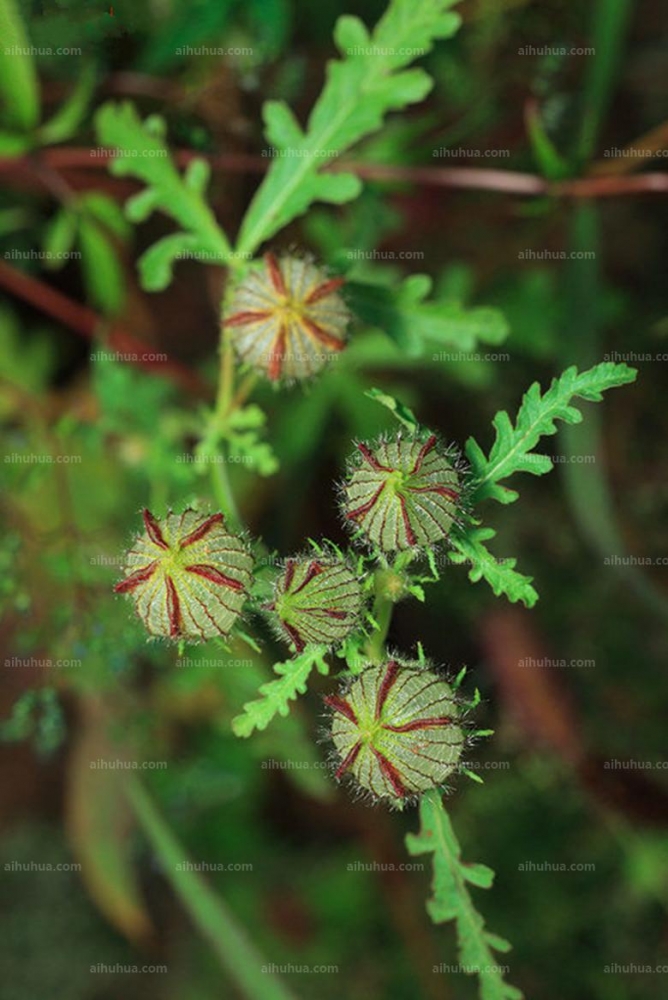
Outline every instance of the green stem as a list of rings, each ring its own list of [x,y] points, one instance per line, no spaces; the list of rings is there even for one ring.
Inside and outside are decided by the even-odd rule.
[[[232,488],[227,467],[227,449],[223,444],[220,457],[225,460],[221,462],[212,462],[211,467],[212,487],[220,510],[225,514],[230,526],[234,530],[239,530],[243,526]]]
[[[222,966],[248,1000],[294,1000],[294,996],[273,973],[262,971],[267,964],[233,914],[196,871],[190,869],[185,852],[163,819],[143,785],[136,776],[131,776],[128,786],[128,796],[136,818],[161,862],[166,877],[196,926],[212,946]]]

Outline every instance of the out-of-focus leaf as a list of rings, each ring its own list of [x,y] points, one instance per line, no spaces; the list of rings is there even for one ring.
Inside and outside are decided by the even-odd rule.
[[[37,134],[38,140],[44,145],[49,145],[67,140],[75,133],[81,124],[87,112],[93,93],[95,85],[95,71],[93,66],[89,64],[84,69],[71,94],[50,120],[41,126]]]
[[[433,299],[425,302],[433,286],[429,276],[417,274],[405,279],[398,288],[351,282],[346,285],[347,296],[351,309],[364,323],[384,331],[410,356],[419,356],[439,346],[451,348],[456,352],[472,351],[479,342],[497,345],[508,335],[508,326],[502,314],[496,309],[485,307],[466,308],[451,299]]]
[[[96,223],[84,217],[79,222],[79,240],[82,252],[82,266],[88,294],[92,301],[106,315],[115,315],[122,307],[125,295],[125,286],[124,273],[116,251],[102,228]]]
[[[40,115],[38,82],[34,62],[22,20],[14,0],[0,0],[0,90],[3,100],[3,116],[6,122],[20,130],[29,131],[37,125]]]
[[[114,199],[107,195],[97,191],[91,191],[78,196],[78,207],[91,215],[100,222],[116,236],[119,240],[124,242],[130,238],[131,228],[121,207]]]
[[[113,740],[110,735],[113,722],[105,713],[101,703],[94,695],[81,699],[80,726],[79,735],[70,755],[67,782],[66,820],[69,839],[74,853],[81,865],[83,880],[96,905],[113,926],[130,940],[138,944],[146,941],[152,933],[151,923],[142,900],[133,863],[131,834],[135,823],[127,802],[126,788],[129,771],[122,766],[129,762],[127,732],[122,742]],[[115,766],[106,768],[100,765],[108,762]]]
[[[204,196],[209,174],[208,166],[202,161],[192,161],[183,176],[177,171],[163,140],[166,123],[156,115],[141,121],[133,105],[128,102],[122,104],[105,103],[96,114],[96,127],[100,142],[105,146],[116,150],[117,154],[109,169],[116,176],[136,176],[148,186],[128,201],[125,213],[134,221],[144,220],[153,211],[160,210],[175,219],[183,230],[164,238],[148,250],[138,262],[145,288],[154,291],[164,288],[169,282],[173,263],[183,251],[202,254],[205,259],[226,267],[231,261],[231,248]]]
[[[53,271],[60,270],[66,262],[68,253],[72,248],[77,234],[78,222],[77,216],[67,208],[58,209],[46,226],[41,247],[45,253],[44,264],[45,269]]]
[[[31,139],[27,136],[2,130],[0,130],[0,156],[10,158],[8,157],[21,156],[31,148],[33,144]]]

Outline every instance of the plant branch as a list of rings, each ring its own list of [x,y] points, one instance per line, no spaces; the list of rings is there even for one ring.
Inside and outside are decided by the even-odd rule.
[[[106,322],[92,310],[43,282],[12,267],[0,260],[0,286],[13,295],[56,320],[86,339],[92,340],[105,328]],[[208,386],[196,374],[176,361],[138,360],[134,364],[170,378],[186,390],[203,398],[209,394]],[[109,333],[108,346],[140,358],[147,353],[147,345],[136,339],[120,326],[114,324]]]
[[[668,192],[668,172],[643,173],[632,177],[599,175],[597,165],[592,167],[592,175],[552,183],[539,175],[515,171],[470,167],[406,167],[341,160],[325,167],[324,171],[352,173],[363,179],[417,184],[426,186],[478,190],[535,197],[578,198],[594,198],[664,193]],[[206,159],[214,169],[231,172],[264,174],[268,168],[267,158],[251,154],[231,153],[208,156],[186,150],[175,150],[174,159],[179,166],[187,166],[193,159]],[[61,147],[42,151],[37,158],[55,169],[102,169],[114,154],[98,152],[92,157],[89,148]],[[24,181],[26,172],[34,172],[35,157],[0,158],[0,173],[15,173]]]

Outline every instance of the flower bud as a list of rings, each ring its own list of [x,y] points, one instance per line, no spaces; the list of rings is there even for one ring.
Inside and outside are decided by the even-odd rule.
[[[309,260],[287,255],[279,259],[267,252],[261,265],[250,269],[236,288],[229,307],[223,318],[223,326],[235,329],[234,344],[240,360],[263,372],[271,381],[305,379],[319,371],[331,357],[344,348],[349,312],[339,292],[343,278],[329,278]]]
[[[274,600],[269,608],[280,635],[292,643],[299,654],[308,643],[330,645],[341,642],[356,626],[359,620],[362,604],[361,584],[353,572],[345,563],[321,558],[293,558],[287,560],[282,573],[276,582]]]
[[[126,559],[125,578],[114,587],[115,592],[129,594],[133,599],[136,611],[150,635],[175,640],[187,639],[196,642],[229,633],[241,611],[251,584],[253,560],[242,539],[226,530],[222,513],[203,516],[190,508],[179,515],[170,512],[161,523],[146,509],[143,513],[145,532],[138,536]]]
[[[462,488],[459,472],[453,463],[452,453],[444,451],[433,434],[425,439],[418,436],[407,438],[400,434],[390,440],[382,439],[374,444],[358,444],[358,456],[349,464],[348,475],[342,487],[344,514],[347,520],[358,526],[370,543],[385,552],[415,548],[426,548],[446,538],[457,518]]]
[[[423,666],[391,659],[382,665],[369,667],[345,684],[339,694],[326,697],[324,701],[331,709],[331,737],[335,752],[337,781],[349,777],[360,791],[394,806],[400,806],[431,789],[441,787],[458,767],[466,741],[462,720],[462,712],[451,687],[441,675]]]

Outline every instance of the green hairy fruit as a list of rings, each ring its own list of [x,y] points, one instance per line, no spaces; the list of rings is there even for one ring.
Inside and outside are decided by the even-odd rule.
[[[466,741],[461,708],[449,683],[438,673],[423,666],[391,659],[381,665],[369,667],[344,686],[340,692],[324,699],[331,710],[331,736],[336,756],[336,779],[349,777],[363,793],[394,806],[400,806],[428,790],[441,787],[458,767]]]
[[[282,638],[293,644],[296,652],[301,653],[308,643],[331,646],[344,640],[358,624],[362,606],[361,584],[350,568],[343,561],[304,557],[286,560],[283,571],[276,582],[274,600],[267,608],[272,614],[272,620]]]
[[[203,515],[189,509],[180,514],[170,512],[161,523],[147,509],[143,513],[145,532],[138,536],[132,549],[127,553],[124,578],[114,588],[117,593],[131,595],[136,611],[151,636],[196,642],[229,634],[244,605],[252,577],[253,560],[243,540],[226,529],[223,514]]]
[[[392,439],[383,439],[373,444],[358,443],[357,454],[349,463],[348,474],[342,488],[342,503],[345,519],[358,527],[369,542],[383,552],[411,549],[427,548],[447,538],[458,517],[461,506],[462,488],[461,476],[452,453],[441,448],[435,435],[406,437],[400,433]]]

